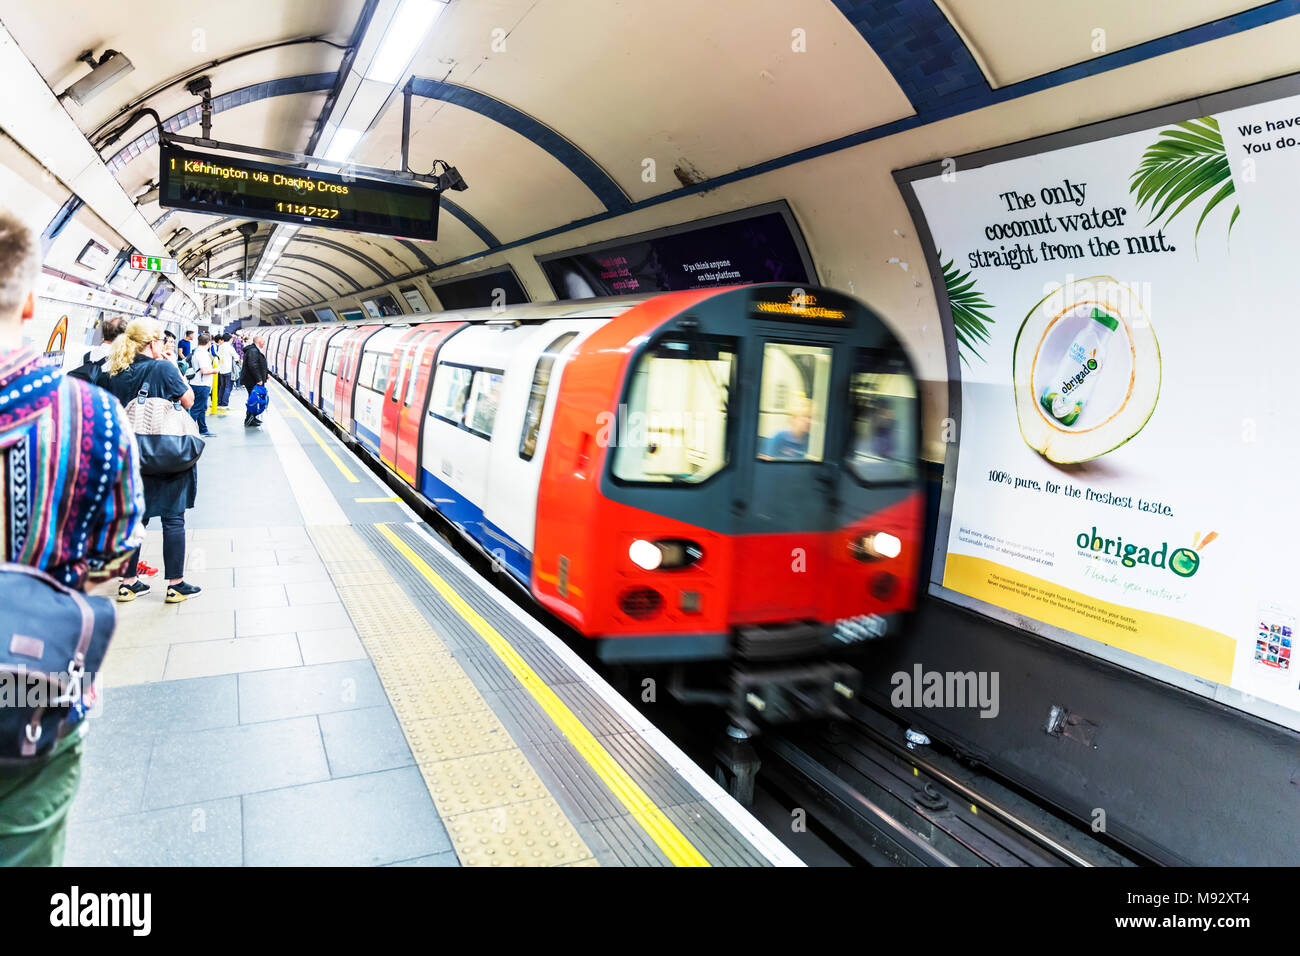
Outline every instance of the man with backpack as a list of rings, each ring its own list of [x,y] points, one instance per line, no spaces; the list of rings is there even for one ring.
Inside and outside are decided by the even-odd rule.
[[[191,369],[186,377],[194,393],[194,403],[189,411],[199,427],[200,436],[207,438],[215,434],[207,427],[206,412],[211,395],[211,390],[215,374],[214,360],[209,349],[211,337],[207,332],[199,333],[197,347],[191,350]]]
[[[68,375],[96,385],[104,361],[109,353],[112,342],[126,329],[127,321],[123,316],[112,316],[103,320],[100,327],[102,343],[91,348],[85,353],[82,365],[67,372]]]
[[[269,375],[267,362],[264,355],[265,339],[257,335],[251,344],[245,347],[242,375],[242,382],[248,393],[245,427],[262,425],[260,415],[265,409],[267,400],[266,383]]]
[[[95,697],[93,675],[112,635],[112,605],[83,595],[114,590],[119,569],[139,543],[144,502],[135,442],[120,404],[112,395],[49,367],[40,353],[22,344],[21,323],[33,317],[40,264],[40,240],[22,222],[0,209],[0,528],[0,632],[16,635],[0,643],[0,677],[49,677],[44,648],[72,646],[75,652],[57,668],[69,680],[58,706],[36,706],[32,700],[8,698],[0,707],[0,865],[59,865],[62,861],[67,815],[79,785],[86,710]],[[82,612],[94,608],[93,641],[80,624]],[[31,612],[36,600],[53,611],[47,618]],[[74,665],[85,660],[85,677]],[[79,622],[69,634],[67,619]]]

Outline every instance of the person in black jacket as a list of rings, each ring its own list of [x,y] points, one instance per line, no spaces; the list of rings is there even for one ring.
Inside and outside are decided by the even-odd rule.
[[[268,378],[268,366],[264,355],[265,339],[260,335],[254,337],[253,343],[245,348],[244,353],[241,381],[251,398],[254,387],[261,385],[265,386]],[[250,413],[246,414],[245,426],[260,426],[262,423],[259,416]]]

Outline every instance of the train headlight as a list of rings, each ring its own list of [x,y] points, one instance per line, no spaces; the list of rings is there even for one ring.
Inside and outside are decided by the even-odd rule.
[[[860,560],[889,559],[898,557],[901,552],[901,542],[899,538],[886,532],[877,533],[864,535],[853,542],[850,549],[855,557]]]
[[[644,570],[667,570],[685,568],[698,562],[703,553],[702,548],[695,542],[677,539],[650,541],[643,539],[635,539],[629,547],[628,556],[633,563]]]

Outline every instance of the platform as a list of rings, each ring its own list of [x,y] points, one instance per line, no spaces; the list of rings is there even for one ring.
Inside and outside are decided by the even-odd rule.
[[[153,521],[143,560],[159,568],[150,593],[119,609],[119,630],[104,667],[102,712],[91,722],[82,786],[70,819],[67,865],[800,865],[798,859],[557,637],[481,578],[289,393],[275,384],[263,429],[243,428],[243,391],[235,390],[229,416],[208,419],[215,432],[200,465],[198,504],[187,516],[187,579],[205,591],[179,607],[164,605],[160,527]]]

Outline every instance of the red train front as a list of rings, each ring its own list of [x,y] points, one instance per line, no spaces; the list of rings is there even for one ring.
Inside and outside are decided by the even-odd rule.
[[[915,378],[897,339],[873,312],[852,298],[826,290],[767,285],[721,291],[666,294],[631,309],[590,337],[564,370],[541,481],[531,584],[537,599],[586,634],[602,639],[599,655],[609,661],[740,659],[756,662],[819,658],[885,632],[915,602],[922,533],[922,500],[916,466],[919,418]]]

